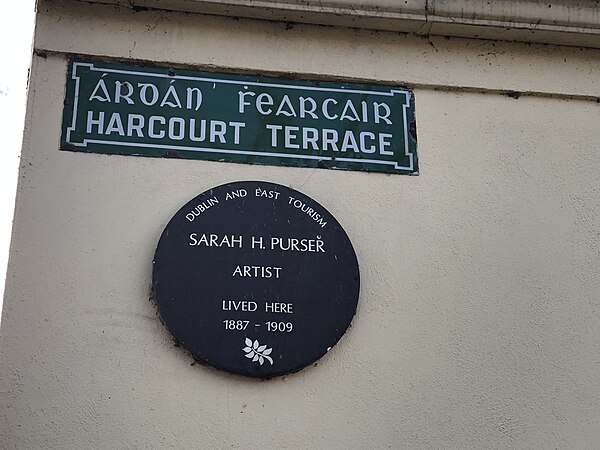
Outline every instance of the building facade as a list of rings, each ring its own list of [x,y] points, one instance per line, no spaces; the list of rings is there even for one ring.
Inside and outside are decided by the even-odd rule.
[[[600,275],[600,187],[598,149],[600,138],[600,11],[597,1],[339,1],[144,0],[118,1],[39,0],[25,130],[0,340],[0,438],[4,448],[566,448],[594,448],[600,439]],[[261,381],[199,365],[162,324],[152,296],[152,260],[163,229],[184,203],[217,185],[244,180],[265,180],[300,191],[323,205],[341,224],[353,244],[360,270],[360,296],[351,327],[330,352],[301,371]],[[71,58],[319,82],[398,86],[412,90],[419,171],[416,175],[262,164],[60,151],[68,66]]]

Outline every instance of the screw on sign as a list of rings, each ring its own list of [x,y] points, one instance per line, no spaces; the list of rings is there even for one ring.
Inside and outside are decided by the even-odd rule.
[[[358,261],[348,236],[334,217],[318,203],[305,195],[282,185],[259,181],[241,181],[218,186],[195,197],[178,211],[165,228],[159,241],[153,261],[153,292],[161,318],[174,337],[199,361],[229,372],[254,377],[268,378],[297,371],[317,360],[333,347],[346,331],[356,311],[360,285]]]

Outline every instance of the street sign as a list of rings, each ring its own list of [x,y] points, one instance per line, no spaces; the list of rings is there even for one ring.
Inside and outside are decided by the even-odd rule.
[[[253,377],[268,378],[297,371],[319,359],[335,345],[349,326],[357,308],[360,281],[357,258],[348,236],[334,217],[314,200],[285,186],[261,181],[245,181],[230,183],[210,189],[190,201],[175,214],[162,233],[153,259],[153,295],[163,322],[178,342],[190,351],[198,361],[226,371]]]
[[[212,160],[259,164],[343,169],[406,174],[417,174],[416,133],[413,96],[410,90],[394,86],[285,79],[255,75],[209,72],[74,59],[69,61],[61,143],[61,150],[115,154]]]

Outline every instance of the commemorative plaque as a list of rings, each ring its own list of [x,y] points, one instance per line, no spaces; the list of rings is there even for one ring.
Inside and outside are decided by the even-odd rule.
[[[223,370],[248,376],[267,378],[297,371],[314,362],[331,349],[345,333],[356,311],[360,284],[358,262],[350,240],[338,221],[320,204],[303,194],[281,185],[259,181],[245,181],[226,184],[206,191],[189,202],[175,214],[162,233],[153,260],[153,293],[162,320],[178,342],[192,353],[196,360]]]

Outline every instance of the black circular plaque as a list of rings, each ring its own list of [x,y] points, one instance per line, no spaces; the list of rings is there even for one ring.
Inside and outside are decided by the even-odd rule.
[[[258,181],[242,181],[218,186],[197,196],[177,212],[165,228],[159,241],[153,261],[153,291],[161,318],[174,337],[200,361],[226,371],[254,377],[271,377],[296,371],[316,361],[334,346],[348,328],[356,310],[359,293],[359,270],[356,256],[348,236],[334,217],[317,202],[299,192],[278,184]]]

